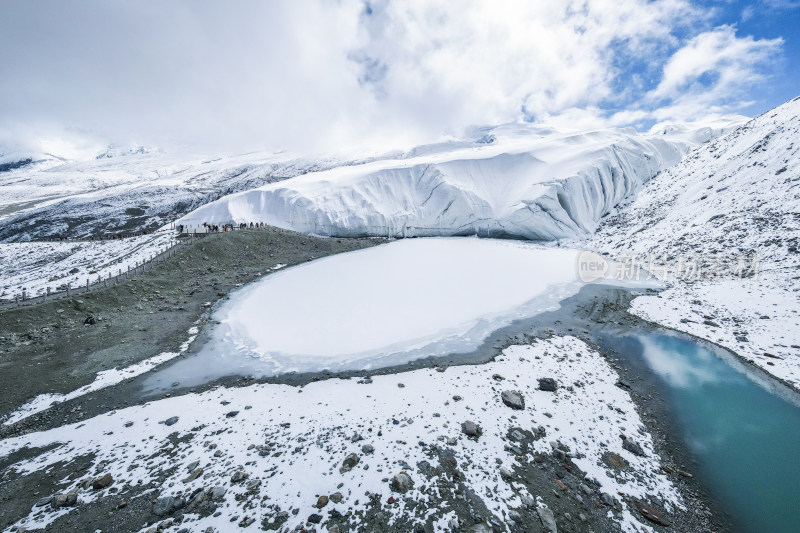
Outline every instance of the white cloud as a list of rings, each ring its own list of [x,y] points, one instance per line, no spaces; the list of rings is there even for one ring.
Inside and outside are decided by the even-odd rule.
[[[661,83],[647,95],[652,101],[665,101],[666,105],[653,113],[659,118],[671,117],[685,119],[694,118],[703,113],[723,111],[727,108],[746,106],[746,102],[741,101],[747,89],[764,79],[763,66],[780,51],[783,42],[781,38],[757,40],[751,37],[738,37],[734,28],[730,26],[722,26],[693,37],[669,58],[664,67]]]
[[[726,94],[758,78],[759,68],[779,48],[780,42],[739,38],[728,26],[707,32],[710,15],[685,0],[570,0],[565,2],[410,0],[271,2],[244,0],[233,5],[198,0],[158,3],[87,0],[68,4],[54,0],[34,3],[18,0],[0,6],[0,145],[72,134],[120,143],[133,142],[162,146],[187,145],[230,151],[261,147],[318,150],[357,144],[385,147],[432,140],[446,131],[457,132],[470,125],[498,123],[525,118],[571,125],[620,124],[628,117],[638,120],[653,114],[653,108],[634,105],[657,81],[665,61],[664,78],[651,95],[665,108],[675,105],[682,89],[703,96],[695,79],[705,74],[717,80],[713,88]]]

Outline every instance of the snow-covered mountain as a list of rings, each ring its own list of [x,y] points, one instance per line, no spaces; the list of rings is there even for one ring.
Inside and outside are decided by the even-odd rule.
[[[658,295],[635,299],[633,310],[649,319],[723,344],[771,373],[800,387],[800,216],[800,96],[756,118],[727,135],[719,137],[649,182],[631,203],[620,207],[619,212],[606,218],[588,245],[616,258],[625,257],[671,270],[674,286]],[[694,269],[689,277],[675,270],[691,263]]]
[[[628,127],[569,134],[520,123],[479,130],[474,141],[446,143],[417,148],[402,158],[383,160],[308,174],[290,180],[227,196],[196,209],[179,221],[192,227],[203,223],[260,222],[310,233],[334,236],[413,236],[474,235],[549,240],[587,235],[594,230],[599,219],[657,173],[679,162],[691,150],[737,124],[735,120],[709,127],[661,127],[645,135]]]
[[[44,239],[62,235],[78,237],[100,232],[126,232],[156,229],[199,206],[225,195],[306,173],[353,163],[348,157],[299,157],[295,154],[258,152],[224,157],[196,157],[139,148],[130,149],[109,148],[98,156],[83,160],[69,160],[46,154],[8,154],[0,159],[0,243]],[[353,157],[354,162],[363,162],[371,158]]]

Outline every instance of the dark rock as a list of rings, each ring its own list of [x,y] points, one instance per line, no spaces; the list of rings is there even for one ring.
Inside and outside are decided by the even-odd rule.
[[[397,492],[404,493],[413,488],[414,483],[410,476],[405,472],[400,472],[394,476],[390,484],[391,488]]]
[[[177,416],[172,416],[164,421],[163,423],[168,426],[174,425],[179,419],[179,417]]]
[[[538,380],[539,386],[539,390],[545,391],[552,392],[556,391],[557,387],[556,381],[552,378],[542,378]]]
[[[623,442],[623,449],[627,450],[635,455],[644,457],[646,455],[644,451],[640,445],[630,439],[625,439]]]
[[[317,514],[311,514],[308,518],[308,522],[310,523],[317,524],[321,522],[323,517],[321,515]]]
[[[68,492],[70,493],[58,494],[51,499],[51,504],[53,508],[69,507],[73,506],[77,504],[77,493],[73,492]]]
[[[53,501],[54,497],[50,496],[42,498],[35,503],[35,507],[41,507],[45,506],[49,504]]]
[[[330,495],[330,501],[337,503],[341,502],[343,498],[343,496],[340,492],[336,492],[336,493]]]
[[[324,495],[323,495],[318,498],[316,505],[315,503],[315,508],[321,509],[327,505],[329,500],[328,496]]]
[[[620,469],[626,467],[626,462],[622,457],[617,454],[613,453],[608,453],[607,458],[609,464],[615,468]]]
[[[540,519],[543,525],[545,530],[550,533],[557,533],[557,527],[554,514],[552,510],[542,504],[537,507],[537,512]]]
[[[343,473],[349,471],[358,464],[359,460],[360,460],[358,454],[352,453],[345,458],[339,471]]]
[[[504,404],[512,409],[521,410],[525,408],[524,398],[520,392],[513,390],[509,390],[501,392],[501,398]]]
[[[462,429],[463,433],[471,437],[475,437],[475,438],[479,437],[482,433],[482,429],[477,424],[472,421],[467,421],[462,424]]]
[[[107,473],[102,476],[95,478],[92,482],[92,488],[96,490],[104,489],[109,486],[113,483],[113,478],[110,473]]]
[[[84,324],[85,325],[95,325],[96,323],[96,318],[92,316],[89,316],[85,319]]]
[[[152,507],[152,513],[158,516],[166,516],[178,509],[177,501],[173,496],[168,496],[164,497],[157,498]]]
[[[225,414],[226,417],[229,418],[235,417],[240,412],[237,410],[233,410],[235,411],[231,411]]]
[[[637,509],[647,520],[663,526],[668,526],[671,524],[662,513],[653,507],[640,500],[636,500],[635,505]]]
[[[369,444],[364,444],[361,448],[362,453],[367,454],[371,454],[375,451],[373,446]]]

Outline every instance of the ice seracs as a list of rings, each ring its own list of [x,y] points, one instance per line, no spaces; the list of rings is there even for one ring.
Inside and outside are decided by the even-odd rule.
[[[594,230],[600,218],[660,171],[679,162],[694,147],[732,126],[728,122],[711,127],[664,127],[644,135],[630,128],[601,130],[579,133],[563,133],[531,125],[517,124],[485,129],[475,141],[438,144],[413,150],[406,157],[340,167],[226,196],[183,217],[180,222],[187,225],[259,221],[303,232],[334,236],[358,236],[371,235],[396,237],[473,235],[548,240],[587,235]]]

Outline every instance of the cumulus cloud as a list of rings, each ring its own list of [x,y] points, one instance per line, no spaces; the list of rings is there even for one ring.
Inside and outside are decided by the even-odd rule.
[[[741,88],[758,80],[782,43],[737,36],[733,27],[709,28],[711,15],[686,0],[571,0],[566,2],[410,0],[310,0],[306,2],[266,2],[246,0],[231,4],[199,0],[176,0],[172,2],[42,1],[8,0],[0,8],[0,145],[41,145],[41,139],[75,138],[79,146],[110,142],[231,151],[259,148],[321,151],[359,144],[380,148],[433,140],[445,132],[458,133],[470,125],[526,120],[578,127],[617,125],[683,113],[699,103],[730,109]]]

